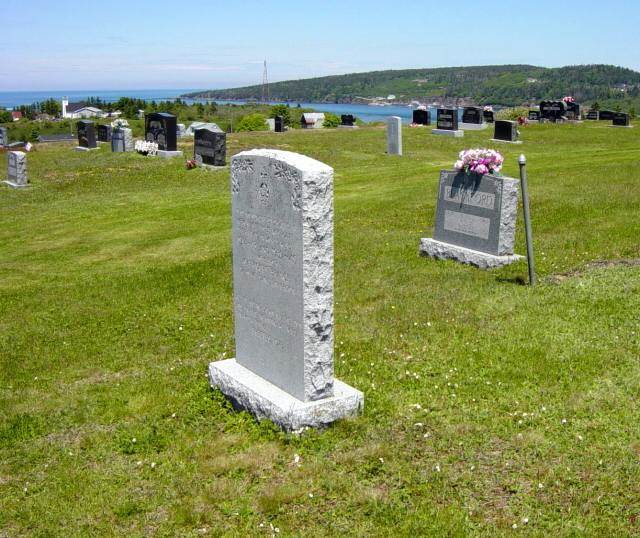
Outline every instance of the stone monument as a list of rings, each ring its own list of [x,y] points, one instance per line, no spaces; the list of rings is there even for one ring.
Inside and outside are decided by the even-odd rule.
[[[387,121],[387,153],[390,155],[402,155],[402,118],[398,116],[390,116]]]
[[[356,118],[354,115],[350,114],[345,114],[341,115],[341,123],[338,128],[346,128],[353,129],[357,128],[356,122]]]
[[[199,166],[211,166],[220,167],[226,165],[226,134],[217,125],[204,128],[199,128],[194,131],[194,158]]]
[[[98,148],[97,147],[95,128],[93,121],[84,120],[77,121],[78,145],[76,148],[77,151],[87,151]]]
[[[539,122],[541,118],[541,114],[539,110],[529,110],[528,113],[528,121],[531,122]]]
[[[274,131],[278,133],[282,133],[285,132],[285,127],[284,118],[281,116],[276,116],[274,120]]]
[[[26,153],[18,151],[9,151],[7,154],[8,158],[7,163],[7,179],[5,183],[14,188],[23,188],[28,186]]]
[[[488,126],[484,119],[483,109],[476,107],[463,107],[462,121],[460,124],[460,128],[464,130],[485,130]]]
[[[148,141],[158,143],[158,156],[168,158],[182,156],[182,151],[177,151],[177,116],[167,113],[152,113],[145,116],[145,140]]]
[[[112,137],[112,127],[108,125],[97,125],[97,138],[98,142],[110,142]]]
[[[542,101],[539,106],[541,118],[553,122],[557,122],[566,119],[567,108],[567,104],[563,101]]]
[[[9,143],[8,132],[7,128],[4,127],[0,127],[0,148],[8,146]]]
[[[132,152],[134,149],[134,144],[133,139],[132,130],[128,128],[119,127],[112,130],[111,142],[112,152]]]
[[[517,144],[521,144],[522,142],[518,140],[519,133],[517,121],[497,120],[494,124],[495,128],[493,141],[504,142],[508,142]]]
[[[261,149],[242,152],[231,158],[233,271],[236,357],[209,364],[210,386],[220,389],[237,407],[250,411],[259,419],[268,418],[288,431],[325,425],[343,417],[356,415],[363,407],[363,394],[333,377],[333,169],[306,156],[284,151]]]
[[[612,127],[630,127],[630,118],[629,114],[620,112],[616,112],[613,116],[612,121]]]
[[[427,109],[414,109],[412,115],[412,123],[415,125],[424,125],[422,126],[430,125],[431,122],[430,113]]]
[[[464,131],[458,129],[458,113],[456,109],[444,109],[442,108],[437,110],[437,128],[432,130],[433,134],[457,137],[464,137]]]
[[[420,248],[421,255],[439,259],[451,259],[485,269],[503,266],[519,260],[523,257],[514,254],[514,245],[518,198],[518,180],[510,178],[490,175],[467,174],[461,171],[450,171],[442,170],[440,176],[434,238],[422,238]]]

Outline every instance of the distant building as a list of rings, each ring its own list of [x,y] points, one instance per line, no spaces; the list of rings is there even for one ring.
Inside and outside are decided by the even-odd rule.
[[[77,119],[90,118],[95,117],[100,118],[108,116],[105,112],[98,108],[86,105],[87,104],[82,102],[76,103],[69,103],[67,99],[63,99],[62,104],[62,118]]]
[[[23,118],[23,115],[21,111],[12,111],[11,113],[13,121],[18,121]]]
[[[301,120],[301,128],[314,129],[322,128],[324,123],[325,117],[324,113],[303,113]]]

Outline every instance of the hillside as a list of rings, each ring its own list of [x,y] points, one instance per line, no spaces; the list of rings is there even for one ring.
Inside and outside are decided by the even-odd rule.
[[[581,102],[597,101],[604,103],[612,101],[638,104],[640,100],[640,73],[629,69],[607,65],[589,65],[546,68],[527,65],[505,65],[501,66],[488,66],[378,71],[279,82],[270,84],[270,92],[272,100],[323,102],[350,102],[394,94],[398,101],[407,102],[413,100],[466,100],[474,102],[513,106],[548,98],[557,98],[567,95],[572,95]],[[256,85],[237,88],[214,90],[189,94],[184,97],[226,99],[261,99],[262,86]]]

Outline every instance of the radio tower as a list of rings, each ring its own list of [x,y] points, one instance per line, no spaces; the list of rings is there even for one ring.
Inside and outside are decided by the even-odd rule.
[[[270,95],[268,77],[267,66],[267,62],[265,58],[264,63],[263,77],[262,88],[262,102],[266,103],[270,101]]]

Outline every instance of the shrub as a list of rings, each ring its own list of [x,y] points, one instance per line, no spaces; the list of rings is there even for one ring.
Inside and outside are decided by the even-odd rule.
[[[288,126],[292,126],[293,122],[291,117],[290,110],[289,106],[280,104],[281,105],[274,105],[271,109],[269,114],[269,118],[275,118],[276,116],[280,116],[283,118],[284,124]]]
[[[325,117],[323,125],[326,128],[336,128],[341,124],[341,120],[340,117],[335,114],[328,112],[324,112]]]
[[[502,120],[516,120],[520,117],[527,117],[529,109],[525,107],[513,107],[511,108],[506,108],[499,111],[495,114],[495,119]]]
[[[253,113],[242,117],[236,126],[236,132],[245,131],[263,131],[268,129],[265,116],[262,114],[257,113]]]

